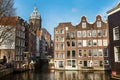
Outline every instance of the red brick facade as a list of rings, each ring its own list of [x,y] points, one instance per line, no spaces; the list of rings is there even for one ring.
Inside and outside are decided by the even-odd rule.
[[[81,19],[81,21],[78,25],[74,26],[70,23],[61,23],[56,27],[54,29],[54,56],[55,68],[58,69],[78,69],[76,70],[91,69],[102,70],[109,69],[109,62],[108,45],[109,43],[108,38],[109,40],[108,31],[108,26],[107,22],[102,21],[102,19],[100,15],[99,14],[96,18],[96,21],[93,23],[88,23],[86,18],[84,15]]]

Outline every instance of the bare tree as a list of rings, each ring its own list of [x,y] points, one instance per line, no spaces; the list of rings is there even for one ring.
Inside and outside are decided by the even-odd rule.
[[[0,0],[0,17],[7,16],[11,16],[15,15],[15,11],[16,9],[14,7],[14,0]]]
[[[14,27],[15,24],[13,20],[10,20],[15,18],[10,18],[10,17],[15,15],[15,11],[16,9],[14,7],[14,0],[0,0],[0,47],[4,41],[4,43],[11,41],[10,38],[11,40],[14,35],[13,33],[14,31],[13,32],[15,25]]]
[[[16,19],[15,21],[16,17],[3,17],[1,18],[0,19],[0,47],[2,44],[7,45],[9,44],[7,43],[11,44],[10,43],[12,44],[14,40],[15,32],[15,27],[17,22]]]

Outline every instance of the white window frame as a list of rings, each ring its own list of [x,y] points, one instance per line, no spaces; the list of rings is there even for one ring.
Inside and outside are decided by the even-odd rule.
[[[92,45],[93,44],[92,41],[93,40],[87,40],[87,43],[88,47],[91,47]],[[90,41],[90,43],[91,45],[89,45],[89,41]]]
[[[103,46],[108,46],[108,40],[107,39],[103,39]]]
[[[120,35],[119,32],[120,34],[119,30],[119,26],[118,26],[114,28],[113,29],[113,40],[120,40]]]
[[[79,51],[78,49],[78,56],[81,57],[82,57],[83,56],[82,51],[81,49],[81,56],[79,54],[80,49]]]
[[[83,40],[83,47],[86,47],[87,45],[87,41],[85,40]]]
[[[95,46],[99,45],[98,44],[96,39],[93,40],[93,46]],[[95,42],[97,44],[95,45],[94,44]]]
[[[92,30],[92,37],[97,37],[97,31],[96,30]]]
[[[86,22],[82,22],[82,28],[86,28]]]
[[[80,38],[82,36],[82,32],[81,31],[77,31],[77,37]]]
[[[86,37],[86,31],[84,29],[82,32],[82,37]]]
[[[97,27],[102,27],[102,25],[101,21],[97,21]]]
[[[120,62],[120,60],[117,58],[120,58],[120,46],[114,46],[114,56],[115,62]],[[117,49],[118,47],[118,51]]]
[[[102,33],[104,34],[102,34],[105,38],[107,35],[107,29],[103,29]]]
[[[92,35],[92,34],[91,30],[87,30],[87,37],[91,37]]]
[[[102,39],[98,39],[98,46],[103,46],[102,41]]]
[[[97,30],[98,37],[101,37],[102,35],[102,30]],[[100,35],[99,36],[99,34],[100,34]]]
[[[103,56],[103,50],[102,49],[98,49],[98,54],[101,58]],[[100,55],[100,51],[101,53],[102,55]]]
[[[82,40],[78,40],[78,46],[78,47],[82,47]],[[80,42],[81,44],[80,46],[79,44]]]
[[[109,60],[106,60],[104,60],[104,65],[107,65],[109,65]],[[107,64],[106,63],[106,61],[107,61]]]

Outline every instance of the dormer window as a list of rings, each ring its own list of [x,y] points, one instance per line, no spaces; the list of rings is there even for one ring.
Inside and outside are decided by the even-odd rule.
[[[86,22],[82,22],[82,28],[86,28]]]
[[[101,27],[101,21],[98,21],[97,23],[97,27]]]

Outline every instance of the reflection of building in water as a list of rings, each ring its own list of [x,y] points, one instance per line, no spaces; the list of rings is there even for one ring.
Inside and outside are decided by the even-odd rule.
[[[107,76],[109,75],[106,75],[104,71],[101,71],[89,72],[75,71],[55,71],[55,80],[110,80],[110,77],[105,77]]]
[[[109,69],[109,65],[108,44],[108,26],[107,22],[102,21],[102,19],[100,15],[99,14],[96,18],[96,21],[93,23],[88,23],[85,16],[84,15],[81,19],[81,21],[78,25],[74,26],[70,23],[61,23],[56,27],[54,29],[54,48],[55,46],[54,52],[54,56],[55,68],[58,69],[65,69],[78,70],[91,69],[102,70]]]
[[[66,80],[76,80],[77,78],[77,73],[78,75],[77,71],[66,71]]]
[[[65,80],[65,71],[55,71],[55,80]]]

